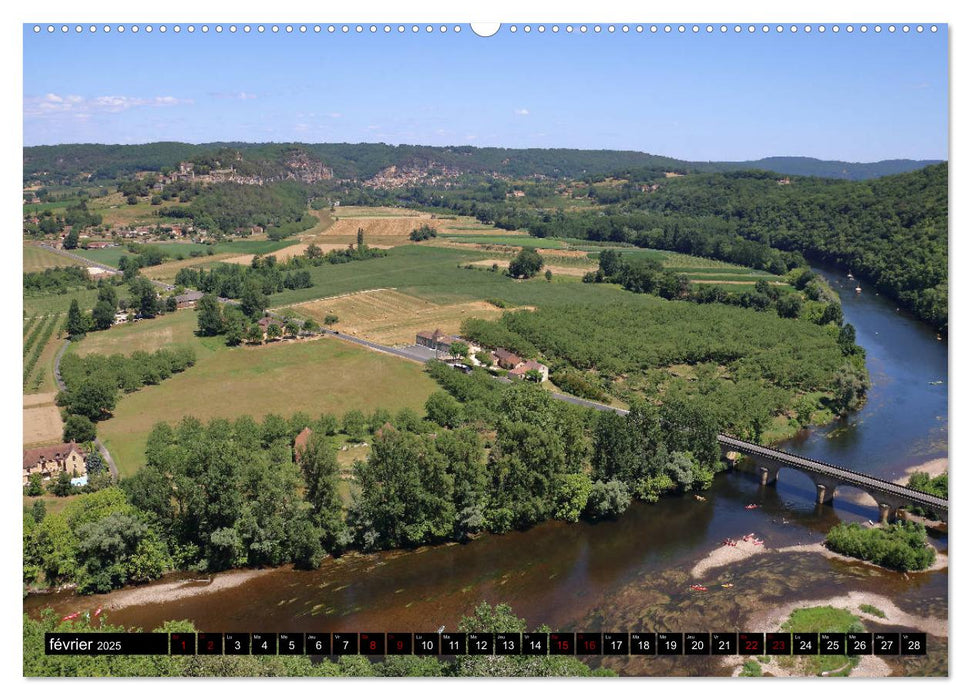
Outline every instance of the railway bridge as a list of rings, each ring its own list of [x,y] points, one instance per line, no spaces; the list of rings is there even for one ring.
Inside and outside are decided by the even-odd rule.
[[[759,470],[761,484],[766,485],[775,483],[780,470],[785,468],[797,470],[809,476],[816,485],[816,501],[821,504],[831,502],[840,486],[851,486],[864,491],[874,499],[879,507],[881,522],[885,523],[896,517],[897,511],[906,506],[919,506],[933,513],[946,523],[948,516],[948,500],[892,482],[819,461],[763,446],[719,433],[718,440],[724,457],[733,452],[747,456]]]

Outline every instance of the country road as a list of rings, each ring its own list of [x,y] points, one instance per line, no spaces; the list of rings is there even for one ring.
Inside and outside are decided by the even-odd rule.
[[[64,343],[58,351],[55,357],[54,366],[54,376],[57,387],[61,391],[66,390],[66,386],[61,376],[60,365],[63,356],[66,350],[71,343],[70,339],[66,339]],[[94,444],[107,464],[113,479],[117,481],[119,477],[119,473],[113,458],[99,437],[95,437]]]

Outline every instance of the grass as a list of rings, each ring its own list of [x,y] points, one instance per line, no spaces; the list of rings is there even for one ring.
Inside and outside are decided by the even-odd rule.
[[[205,348],[205,341],[194,334],[196,323],[196,314],[188,309],[162,315],[150,320],[144,320],[117,325],[107,330],[88,333],[82,341],[70,345],[68,351],[84,356],[95,353],[106,355],[118,353],[127,355],[137,351],[153,352],[159,349],[180,345],[192,346],[197,352]]]
[[[77,299],[82,310],[88,310],[92,309],[97,300],[97,289],[79,289],[62,294],[28,295],[23,298],[25,317],[61,312],[67,312],[73,299]]]
[[[23,244],[23,273],[43,271],[42,270],[50,268],[77,265],[78,263],[66,257],[57,254],[38,246]]]
[[[861,604],[859,607],[860,611],[866,614],[885,619],[887,617],[885,612],[875,606],[868,604]]]
[[[163,249],[173,257],[183,255],[188,264],[211,262],[216,255],[234,255],[264,253],[270,253],[293,244],[293,240],[288,239],[282,241],[254,240],[231,241],[210,246],[201,244],[180,242],[159,242],[147,244]],[[118,247],[88,250],[78,249],[75,253],[94,262],[116,267],[121,257],[135,255],[123,245]],[[151,273],[153,268],[145,268],[145,273]],[[193,252],[202,254],[197,257],[191,257]],[[213,251],[213,256],[208,255],[209,250]]]
[[[467,269],[463,266],[482,259],[482,251],[409,245],[391,249],[387,257],[338,265],[323,265],[311,271],[313,287],[297,290],[289,290],[270,296],[270,306],[276,308],[356,291],[389,288],[439,304],[448,304],[486,299],[499,299],[512,306],[522,306],[582,302],[597,304],[629,300],[635,296],[612,285],[585,285],[578,280],[556,275],[551,284],[541,277],[528,280],[516,280],[486,269]]]
[[[32,497],[26,495],[22,496],[24,508],[28,510],[32,507],[35,501],[43,501],[47,514],[55,514],[60,513],[72,502],[80,498],[84,494],[76,494],[70,496],[58,497],[47,495]]]
[[[196,313],[184,311],[105,332],[100,339],[94,332],[77,345],[80,353],[139,349],[150,350],[177,342],[196,348],[197,365],[158,384],[121,397],[112,418],[99,424],[99,433],[114,457],[122,475],[130,475],[144,464],[144,447],[151,428],[157,421],[176,422],[188,414],[204,420],[219,417],[231,418],[248,413],[258,419],[269,412],[287,416],[300,411],[313,415],[330,412],[340,415],[353,408],[368,412],[379,406],[395,412],[406,406],[421,412],[426,399],[437,387],[418,364],[358,347],[333,338],[293,342],[279,342],[260,347],[227,348],[222,338],[196,338]]]
[[[795,609],[781,628],[785,632],[835,632],[864,631],[861,621],[848,610],[829,606]],[[798,666],[801,672],[810,675],[818,675],[824,672],[831,676],[844,676],[849,674],[859,661],[859,657],[840,655],[829,656],[817,654],[813,656],[778,657],[780,665]]]

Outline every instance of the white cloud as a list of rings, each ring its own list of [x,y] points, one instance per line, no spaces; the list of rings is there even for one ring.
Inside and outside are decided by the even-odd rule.
[[[514,110],[514,114],[518,115],[519,116],[524,116],[529,115],[529,110],[525,108],[518,108]]]
[[[24,102],[24,116],[41,116],[72,112],[80,118],[85,118],[93,113],[115,113],[138,107],[164,107],[192,103],[191,99],[178,98],[171,96],[159,96],[147,98],[111,95],[86,98],[76,95],[62,96],[51,92],[39,97],[25,97]]]

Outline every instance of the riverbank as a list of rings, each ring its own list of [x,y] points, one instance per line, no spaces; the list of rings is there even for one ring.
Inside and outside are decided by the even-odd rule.
[[[948,568],[948,555],[935,550],[935,562],[929,567],[919,572],[899,572],[865,561],[831,551],[821,542],[796,545],[779,548],[772,548],[757,544],[751,538],[748,540],[738,539],[734,546],[724,544],[710,552],[693,567],[690,573],[692,578],[697,579],[707,574],[711,570],[758,556],[798,553],[807,553],[820,555],[828,559],[835,559],[870,566],[884,571],[906,575],[938,571]]]
[[[81,608],[102,607],[106,610],[114,610],[134,606],[168,603],[183,599],[212,593],[237,587],[257,578],[281,570],[276,568],[268,568],[225,572],[210,575],[203,578],[183,578],[173,581],[164,581],[88,596],[78,596],[76,600]]]

